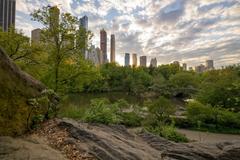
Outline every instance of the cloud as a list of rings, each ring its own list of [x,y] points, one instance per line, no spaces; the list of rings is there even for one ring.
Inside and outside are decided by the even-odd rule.
[[[188,66],[193,66],[202,63],[207,59],[213,58],[216,66],[226,65],[234,63],[239,63],[240,47],[240,4],[239,0],[200,0],[196,1],[180,0],[163,0],[159,1],[153,0],[66,0],[17,0],[17,28],[21,28],[27,35],[30,35],[30,30],[37,27],[42,27],[38,23],[30,21],[29,13],[36,9],[40,8],[45,5],[58,5],[62,12],[69,12],[78,17],[85,15],[89,16],[89,29],[94,33],[93,44],[99,46],[99,30],[104,27],[108,34],[108,39],[109,40],[110,34],[114,33],[116,37],[116,49],[118,62],[123,65],[123,53],[127,52],[136,53],[149,56],[148,60],[153,57],[157,57],[159,63],[169,63],[175,60],[188,63]],[[108,40],[108,50],[111,42]]]
[[[171,3],[160,10],[156,17],[159,22],[157,23],[176,23],[183,14],[184,14],[186,1],[184,0],[176,0],[172,3]]]

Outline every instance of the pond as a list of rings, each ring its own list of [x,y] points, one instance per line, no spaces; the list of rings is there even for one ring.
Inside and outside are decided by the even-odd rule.
[[[129,104],[142,106],[144,102],[145,101],[149,99],[153,100],[157,98],[144,98],[126,93],[127,92],[107,92],[105,93],[86,93],[70,94],[64,97],[62,101],[61,106],[66,106],[64,107],[70,106],[74,106],[82,108],[87,108],[90,104],[92,99],[99,98],[105,98],[109,99],[111,103],[116,101],[120,99],[122,99],[126,100]],[[184,103],[182,100],[174,98],[172,98],[171,101],[178,109],[179,111],[179,108],[183,108],[184,107]]]
[[[61,105],[66,106],[70,106],[72,105],[78,107],[85,108],[89,106],[92,99],[99,98],[106,98],[110,100],[110,102],[114,102],[120,99],[124,99],[130,104],[138,105],[142,105],[145,99],[143,98],[132,95],[126,94],[128,93],[120,92],[112,92],[110,93],[84,93],[74,94],[70,94],[63,98]]]

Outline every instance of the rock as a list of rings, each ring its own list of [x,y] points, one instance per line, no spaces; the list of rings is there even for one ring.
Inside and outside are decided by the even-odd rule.
[[[39,81],[35,79],[23,71],[12,62],[12,60],[0,49],[0,136],[13,135],[11,136],[19,135],[23,134],[27,129],[29,120],[35,114],[30,114],[31,111],[32,107],[28,102],[29,99],[35,98],[39,96],[46,87]],[[37,110],[38,114],[42,113],[44,114],[48,111],[48,107],[46,105]]]
[[[69,119],[54,119],[46,122],[37,130],[34,133],[23,138],[0,137],[0,160],[15,159],[15,160],[30,159],[42,159],[51,160],[58,159],[62,160],[66,157],[70,160],[97,160],[95,159],[104,160],[239,160],[240,154],[240,141],[226,142],[222,143],[210,144],[191,142],[193,143],[176,143],[154,135],[144,132],[136,132],[132,129],[128,129],[123,126],[113,125],[108,126],[100,124],[92,124],[84,123]],[[48,146],[52,146],[60,151],[55,150]]]
[[[66,158],[59,151],[55,150],[48,146],[44,140],[40,140],[39,137],[37,139],[33,139],[29,137],[28,138],[28,139],[21,138],[1,137],[0,138],[0,159],[3,160],[51,160],[66,160]]]
[[[71,140],[79,149],[83,149],[91,154],[98,159],[105,160],[146,160],[144,159],[153,160],[158,160],[160,159],[167,160],[171,159],[176,160],[217,160],[221,159],[226,160],[239,160],[240,154],[240,141],[212,144],[190,143],[176,143],[172,142],[160,137],[144,132],[136,134],[132,132],[128,132],[126,128],[122,126],[112,125],[110,126],[94,124],[89,124],[78,122],[68,119],[58,120],[57,127],[64,129],[68,132],[69,137],[74,138],[76,141]]]

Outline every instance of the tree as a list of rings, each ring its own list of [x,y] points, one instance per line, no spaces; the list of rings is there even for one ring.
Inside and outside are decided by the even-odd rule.
[[[28,37],[24,36],[22,32],[21,31],[17,31],[14,27],[10,27],[8,31],[6,32],[2,32],[4,31],[0,30],[0,45],[5,51],[13,61],[18,62],[24,61],[26,63],[32,63],[32,62],[36,63],[36,62],[33,56],[34,54],[35,53],[40,50],[38,47],[30,45],[30,41]]]
[[[175,107],[171,104],[170,100],[167,99],[163,97],[159,97],[157,100],[147,105],[150,115],[148,116],[150,120],[150,125],[154,126],[163,125],[167,125],[165,124],[169,121],[170,115],[171,115],[175,113]]]
[[[183,95],[181,96],[186,97],[184,96],[188,97],[197,91],[198,85],[198,83],[196,75],[194,73],[184,72],[180,72],[176,74],[171,76],[170,79],[170,84],[171,84],[173,88],[172,89],[174,93],[175,96]]]
[[[232,69],[228,68],[228,69],[212,71],[211,72],[207,72],[203,75],[202,82],[200,87],[200,91],[198,92],[196,96],[197,100],[204,104],[209,104],[212,106],[217,107],[221,107],[231,109],[236,111],[240,110],[239,105],[240,107],[240,98],[239,100],[240,94],[239,90],[240,88],[240,77],[238,74],[237,70]]]
[[[96,73],[92,64],[84,60],[83,51],[87,44],[82,44],[86,39],[89,40],[91,39],[92,35],[90,31],[84,31],[84,41],[82,38],[83,31],[78,27],[78,22],[77,18],[73,16],[69,13],[62,13],[60,16],[60,11],[56,6],[52,7],[47,6],[35,11],[31,15],[33,20],[40,22],[43,26],[41,39],[46,48],[49,55],[48,57],[49,61],[49,71],[46,75],[45,82],[52,88],[56,91],[68,89],[72,89],[77,86],[77,83],[81,81],[88,81],[91,76],[87,76]],[[88,77],[81,80],[80,76],[84,76],[83,75]]]

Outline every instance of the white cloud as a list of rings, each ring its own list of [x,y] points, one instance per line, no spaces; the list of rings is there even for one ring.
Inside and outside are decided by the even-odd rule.
[[[106,28],[109,37],[111,33],[115,33],[119,63],[123,64],[123,52],[135,52],[141,55],[145,54],[151,57],[157,56],[160,63],[168,63],[174,60],[186,62],[192,65],[204,62],[208,58],[213,58],[217,66],[235,62],[239,59],[240,51],[240,22],[240,4],[239,0],[200,0],[196,1],[180,0],[163,0],[159,1],[153,0],[80,0],[26,0],[17,0],[17,9],[20,14],[17,18],[17,26],[27,32],[37,26],[37,24],[29,21],[29,17],[25,17],[35,9],[37,9],[44,5],[50,4],[59,6],[63,12],[69,12],[79,17],[85,14],[89,17],[89,28],[94,34],[93,43],[98,46],[99,44],[99,29]],[[224,56],[231,54],[231,57]],[[111,43],[108,40],[108,45]]]

